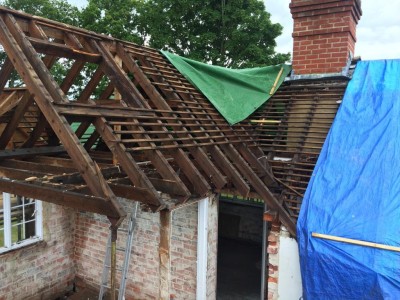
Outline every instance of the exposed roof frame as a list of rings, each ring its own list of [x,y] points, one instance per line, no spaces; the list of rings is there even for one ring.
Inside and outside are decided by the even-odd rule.
[[[97,206],[93,200],[90,205],[79,204],[79,201],[62,201],[64,205],[105,214],[111,218],[122,218],[125,214],[118,204],[114,191],[123,194],[123,184],[119,188],[104,178],[99,166],[87,151],[98,137],[105,143],[130,183],[130,192],[146,196],[141,201],[157,209],[165,209],[165,203],[158,190],[168,193],[180,202],[193,198],[202,197],[231,185],[242,195],[246,196],[252,191],[258,193],[273,209],[277,210],[282,221],[295,236],[295,227],[293,219],[267,187],[276,184],[269,166],[258,159],[264,154],[258,147],[250,128],[243,124],[232,128],[227,123],[201,94],[168,63],[158,51],[75,28],[59,23],[1,8],[0,13],[0,40],[9,58],[0,72],[0,84],[4,87],[14,67],[25,83],[27,90],[19,101],[12,113],[11,121],[0,137],[0,146],[4,149],[28,108],[36,104],[42,116],[22,146],[39,150],[35,145],[43,132],[47,131],[48,147],[62,144],[83,179],[91,195],[104,204]],[[98,68],[76,102],[70,102],[65,95],[86,63],[98,63]],[[109,97],[116,88],[122,97],[118,107],[101,104],[103,100],[92,100],[90,96],[103,77],[108,78],[109,84],[102,94]],[[59,57],[75,60],[60,86],[56,83],[49,70]],[[146,173],[137,157],[143,157],[154,169],[158,177],[153,179]],[[97,128],[85,146],[79,139],[91,123]],[[51,191],[51,187],[41,179],[28,184],[34,189]],[[26,190],[26,184],[11,180],[10,184],[16,192]],[[75,133],[69,123],[77,119],[83,123]],[[52,202],[50,194],[46,192],[43,199]],[[124,194],[128,193],[125,185]],[[39,54],[45,55],[42,60]]]

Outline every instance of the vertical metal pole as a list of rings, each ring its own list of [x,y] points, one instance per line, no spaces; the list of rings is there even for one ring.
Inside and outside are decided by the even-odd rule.
[[[116,227],[112,227],[110,228],[111,232],[111,300],[116,300],[116,249],[117,233],[117,229]]]

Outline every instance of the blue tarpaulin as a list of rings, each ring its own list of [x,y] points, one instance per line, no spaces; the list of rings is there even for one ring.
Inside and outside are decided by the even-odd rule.
[[[354,75],[347,88],[343,101],[328,135],[315,168],[304,198],[297,226],[304,299],[400,299],[400,253],[396,252],[311,237],[312,232],[400,247],[400,60],[382,60],[358,62]]]

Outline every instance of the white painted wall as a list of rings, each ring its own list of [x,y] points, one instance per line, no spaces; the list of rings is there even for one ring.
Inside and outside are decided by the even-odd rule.
[[[278,300],[297,300],[301,298],[302,294],[302,283],[301,278],[299,258],[298,245],[296,240],[287,236],[286,231],[282,229],[280,238],[279,257],[279,268],[278,291]]]
[[[207,296],[207,280],[208,244],[208,218],[209,202],[209,198],[205,198],[198,202],[198,227],[197,250],[197,277],[196,300],[205,300]]]

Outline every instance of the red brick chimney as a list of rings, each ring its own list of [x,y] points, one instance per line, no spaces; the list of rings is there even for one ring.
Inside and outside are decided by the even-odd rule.
[[[353,57],[356,38],[356,26],[362,14],[361,7],[361,0],[292,0],[290,6],[291,11],[294,22],[294,30],[292,35],[294,40],[293,55],[293,69],[295,75],[309,74],[340,73],[347,64],[349,57]]]

